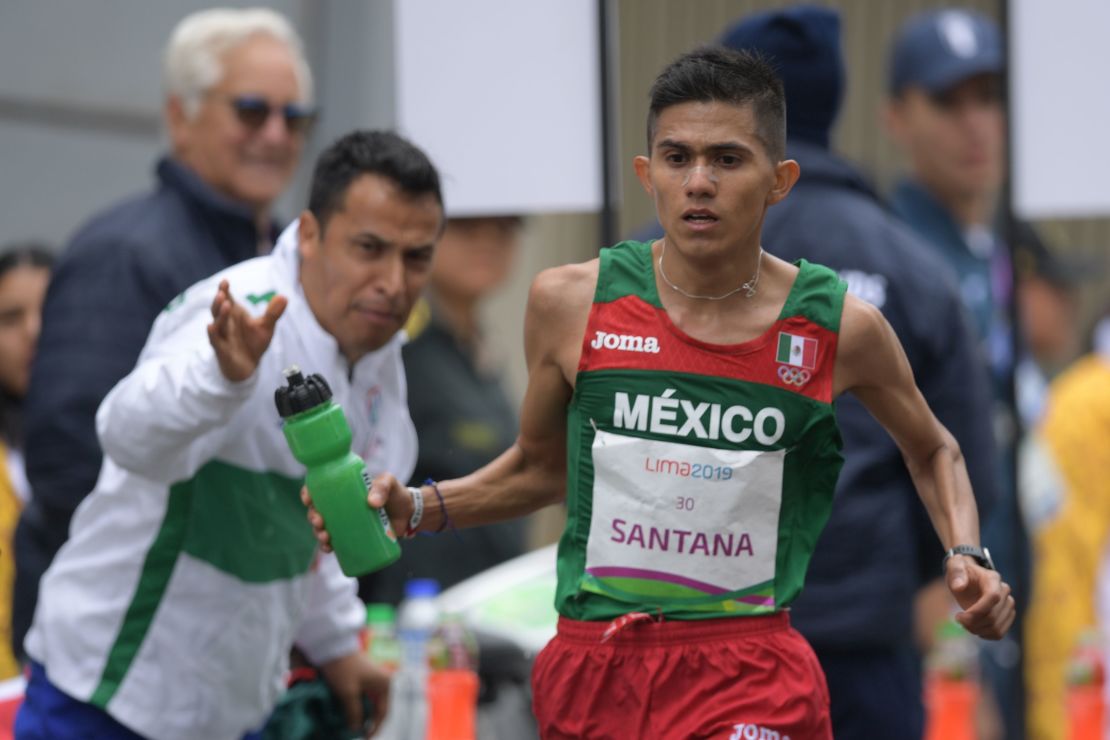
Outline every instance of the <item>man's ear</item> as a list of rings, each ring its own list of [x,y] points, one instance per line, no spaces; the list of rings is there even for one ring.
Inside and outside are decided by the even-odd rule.
[[[163,114],[171,144],[171,150],[175,153],[180,153],[188,144],[188,125],[189,120],[185,108],[184,102],[179,96],[171,95],[166,98],[163,109]]]
[[[300,215],[298,225],[298,237],[299,249],[302,259],[310,259],[319,255],[321,234],[319,223],[311,211],[305,209]]]
[[[799,178],[800,174],[800,168],[796,160],[789,159],[778,162],[775,168],[775,182],[768,194],[766,203],[768,206],[776,204],[786,197]]]
[[[899,98],[890,98],[880,108],[880,124],[895,143],[904,148],[906,140],[906,127],[904,109],[905,102]]]
[[[633,161],[634,170],[639,181],[648,195],[654,197],[654,193],[650,178],[650,158],[643,155],[637,155]]]

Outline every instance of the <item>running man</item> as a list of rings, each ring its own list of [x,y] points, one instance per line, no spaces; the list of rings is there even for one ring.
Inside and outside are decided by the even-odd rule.
[[[800,591],[810,555],[828,514],[841,459],[832,401],[843,392],[852,391],[895,438],[945,548],[967,551],[944,558],[947,584],[963,610],[957,618],[971,633],[995,640],[1005,633],[1014,616],[1013,598],[980,545],[976,510],[960,449],[923,402],[896,337],[877,309],[849,295],[831,270],[802,261],[791,265],[763,251],[759,237],[766,209],[785,198],[800,174],[797,163],[785,159],[785,109],[782,82],[759,56],[705,48],[680,56],[654,82],[647,128],[649,155],[635,158],[636,173],[655,205],[665,238],[653,243],[625,242],[587,263],[553,268],[535,278],[528,301],[525,343],[529,377],[518,441],[493,463],[463,478],[408,490],[389,475],[375,478],[368,501],[386,508],[399,531],[437,531],[510,519],[566,499],[567,522],[558,553],[558,634],[538,657],[533,674],[534,708],[543,738],[632,737],[751,737],[831,738],[826,683],[810,647],[789,625],[787,607]],[[323,545],[329,541],[318,512],[308,512]]]

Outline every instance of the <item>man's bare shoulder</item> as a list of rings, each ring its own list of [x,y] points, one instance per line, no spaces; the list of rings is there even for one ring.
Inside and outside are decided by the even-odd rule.
[[[885,333],[887,322],[879,309],[872,304],[849,293],[845,295],[841,321],[839,342],[841,353],[862,350],[870,342],[879,340]]]
[[[530,367],[546,361],[558,367],[567,383],[572,384],[598,278],[598,259],[583,263],[565,265],[544,270],[536,276],[531,287],[525,324],[525,348]]]
[[[872,304],[851,294],[846,294],[844,302],[839,335],[834,386],[834,395],[849,390],[862,383],[867,384],[876,377],[881,377],[900,353],[891,351],[899,344],[897,339],[881,311]]]
[[[575,314],[587,309],[592,304],[598,276],[599,262],[596,258],[585,262],[558,266],[543,270],[533,280],[529,297],[529,308],[543,314]]]

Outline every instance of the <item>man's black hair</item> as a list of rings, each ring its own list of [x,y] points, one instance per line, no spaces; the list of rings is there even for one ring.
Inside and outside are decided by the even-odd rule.
[[[438,171],[423,151],[410,142],[393,132],[360,130],[346,134],[331,145],[319,156],[314,170],[308,206],[323,231],[330,216],[342,208],[346,192],[354,180],[363,175],[376,175],[390,181],[409,197],[416,197],[432,194],[442,209],[443,201]]]
[[[52,269],[54,259],[53,252],[45,245],[37,242],[18,242],[0,248],[0,276],[17,267],[28,266],[38,268]]]
[[[657,77],[650,91],[650,104],[647,122],[648,153],[653,145],[658,116],[667,108],[689,102],[720,102],[737,106],[750,105],[756,121],[757,133],[773,163],[777,163],[785,157],[786,127],[785,93],[782,82],[772,67],[760,54],[750,51],[737,51],[721,47],[708,46],[686,53],[669,64]]]

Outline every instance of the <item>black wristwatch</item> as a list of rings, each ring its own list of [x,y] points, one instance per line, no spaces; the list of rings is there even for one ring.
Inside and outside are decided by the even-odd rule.
[[[977,562],[978,565],[988,570],[996,570],[988,549],[970,545],[957,545],[947,550],[942,561],[942,572],[946,572],[946,567],[948,559],[956,555],[965,555],[970,557]]]

